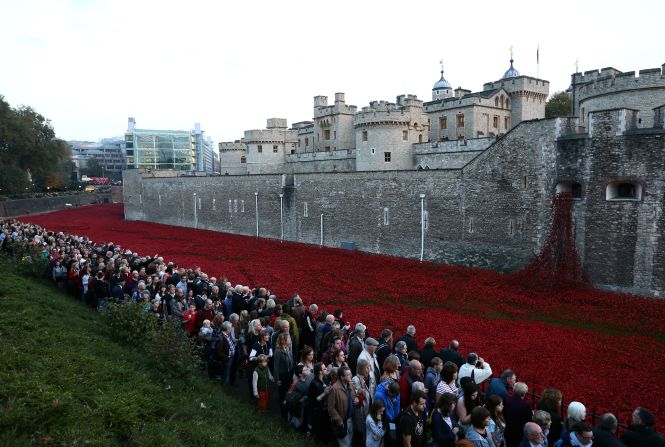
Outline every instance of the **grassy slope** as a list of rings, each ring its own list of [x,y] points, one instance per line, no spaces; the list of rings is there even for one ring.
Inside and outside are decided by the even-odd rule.
[[[75,446],[79,445],[194,446],[269,446],[279,439],[281,445],[313,445],[301,435],[291,431],[275,419],[257,415],[254,408],[225,394],[220,385],[200,376],[187,380],[160,379],[148,369],[140,354],[111,340],[106,324],[100,315],[37,280],[11,273],[14,266],[0,261],[0,407],[0,445],[17,446],[34,444]]]

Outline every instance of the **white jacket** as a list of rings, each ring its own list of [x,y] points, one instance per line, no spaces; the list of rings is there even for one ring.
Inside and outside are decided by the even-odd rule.
[[[477,385],[481,383],[492,375],[492,370],[490,366],[487,362],[483,362],[483,369],[478,368],[473,365],[466,363],[459,368],[458,376],[458,380],[464,377],[470,377],[473,370],[473,377]]]

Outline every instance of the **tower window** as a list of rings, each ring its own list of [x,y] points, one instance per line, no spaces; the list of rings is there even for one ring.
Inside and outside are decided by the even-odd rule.
[[[461,128],[465,127],[465,122],[463,113],[459,115],[457,115],[456,118],[457,123],[456,123],[458,128]]]
[[[493,126],[494,128],[498,128],[499,126],[499,117],[497,116],[493,116]]]
[[[246,162],[246,158],[245,156],[241,156],[240,161],[241,164],[245,164]]]
[[[363,130],[362,133],[362,141],[366,142],[367,140],[368,142],[368,132],[367,130]]]
[[[504,117],[504,129],[506,129],[506,131],[509,127],[509,117]]]
[[[383,221],[384,226],[390,225],[389,224],[389,208],[385,207],[387,208],[384,208],[383,218],[384,222]]]
[[[278,145],[273,145],[273,153],[277,153],[278,151]]]
[[[440,117],[439,120],[439,126],[440,130],[444,130],[447,129],[447,117]]]
[[[405,141],[409,140],[408,139],[408,131],[406,130],[405,129],[402,133],[402,139]]]
[[[391,162],[391,152],[384,152],[384,162],[388,163]]]
[[[262,145],[257,145],[257,151],[258,153],[262,153]]]
[[[323,139],[325,140],[329,140],[330,138],[330,131],[329,129],[325,129],[323,132]]]
[[[555,191],[558,193],[570,193],[572,197],[578,199],[582,197],[582,188],[580,182],[565,181],[557,183]]]
[[[637,182],[614,182],[608,184],[606,188],[606,200],[611,201],[640,201],[642,198],[642,193],[643,189],[641,184]]]

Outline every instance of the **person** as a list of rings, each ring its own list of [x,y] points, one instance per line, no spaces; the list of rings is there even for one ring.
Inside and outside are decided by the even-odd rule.
[[[301,332],[300,336],[302,341],[302,344],[315,348],[315,342],[316,328],[317,324],[316,317],[318,310],[318,306],[315,304],[310,304],[304,315],[302,319],[302,325]],[[262,310],[258,307],[259,312]]]
[[[465,363],[463,358],[458,351],[459,351],[459,342],[456,340],[451,340],[447,349],[441,349],[438,356],[441,358],[444,363],[450,361],[456,365],[458,369]]]
[[[220,335],[215,348],[216,350],[216,358],[222,363],[223,383],[229,385],[233,385],[232,381],[231,372],[235,356],[236,346],[236,341],[233,336],[232,333],[233,328],[230,322],[226,321],[221,324],[222,333]]]
[[[305,410],[309,388],[307,381],[308,372],[306,372],[303,364],[298,364],[294,369],[294,376],[296,377],[293,381],[286,395],[286,405],[288,412],[290,423],[296,428],[301,428],[305,419]]]
[[[352,373],[348,366],[343,366],[338,369],[338,374],[339,380],[332,386],[332,390],[328,396],[327,401],[328,411],[333,427],[333,433],[343,434],[345,431],[345,435],[337,439],[339,447],[350,447],[352,442],[353,432],[353,426],[352,419],[355,406],[358,402],[358,399],[352,386],[351,387]]]
[[[332,361],[328,364],[326,373],[329,374],[334,370],[342,366],[349,366],[346,362],[346,356],[343,350],[339,349],[332,354]]]
[[[655,424],[655,419],[652,413],[648,410],[642,407],[638,407],[632,412],[631,421],[626,432],[622,435],[621,440],[627,447],[661,447],[665,446],[665,439],[662,434],[656,432],[654,428]]]
[[[437,400],[431,415],[430,420],[432,439],[436,446],[441,447],[453,447],[459,431],[459,427],[457,423],[452,420],[451,415],[454,410],[456,401],[456,395],[449,393],[443,393]]]
[[[330,426],[331,422],[327,410],[326,403],[326,399],[332,388],[324,381],[325,369],[325,365],[321,362],[316,362],[313,367],[314,378],[310,384],[308,394],[309,398],[308,400],[310,413],[311,431],[316,438],[323,443],[325,443],[330,440]]]
[[[524,426],[527,422],[531,422],[533,414],[530,404],[525,400],[528,390],[527,384],[521,382],[516,382],[513,388],[513,395],[505,399],[504,408],[503,412],[506,424],[505,433],[506,447],[517,447],[523,437]]]
[[[402,375],[400,379],[400,392],[401,406],[405,409],[409,404],[410,400],[410,396],[414,382],[424,382],[423,368],[421,363],[417,360],[411,360],[407,369]]]
[[[203,325],[200,330],[199,333],[199,339],[202,340],[210,341],[212,334],[213,330],[211,326],[211,321],[207,319],[203,321]]]
[[[458,376],[458,367],[454,363],[450,361],[446,361],[443,365],[440,373],[441,379],[437,386],[436,391],[436,399],[438,400],[442,394],[449,393],[457,396],[458,392],[458,386],[457,388],[456,383]]]
[[[432,357],[430,361],[430,366],[427,370],[425,376],[425,380],[424,385],[427,390],[428,408],[433,408],[436,398],[437,389],[438,385],[441,380],[440,374],[443,368],[443,363],[440,358],[436,357]]]
[[[331,363],[335,357],[336,352],[342,349],[342,341],[340,337],[336,336],[331,339],[331,345],[324,353],[321,357],[322,362],[327,365]]]
[[[546,438],[542,429],[537,423],[531,422],[527,422],[524,426],[524,434],[522,439],[518,447],[546,447]]]
[[[392,381],[399,382],[401,376],[399,371],[401,364],[397,356],[393,355],[389,355],[384,361],[382,365],[383,373],[380,379],[380,382],[388,381]]]
[[[427,337],[424,342],[424,347],[419,351],[420,357],[421,362],[424,366],[429,367],[433,358],[437,357],[438,353],[436,350],[436,340],[432,337]]]
[[[537,424],[541,429],[543,433],[544,439],[542,442],[543,447],[548,447],[549,443],[547,437],[549,433],[551,425],[551,417],[549,413],[543,410],[536,410],[533,415],[533,422]]]
[[[488,388],[486,393],[487,397],[494,395],[498,395],[503,399],[507,398],[509,394],[509,390],[513,387],[516,381],[516,374],[510,369],[504,370],[499,378],[493,378],[490,380]]]
[[[385,410],[385,406],[382,400],[374,400],[369,410],[369,412],[365,420],[366,431],[365,442],[365,447],[382,447],[384,435],[383,417]]]
[[[485,407],[478,406],[473,409],[470,416],[471,426],[467,433],[467,439],[473,442],[474,447],[495,447],[494,441],[492,436],[488,429],[491,420],[489,411]]]
[[[406,345],[406,352],[418,351],[418,345],[417,341],[415,337],[416,333],[416,329],[414,325],[409,325],[406,330],[406,334],[398,338],[397,342],[404,341]]]
[[[368,362],[364,359],[357,360],[357,367],[356,374],[353,378],[351,384],[359,401],[354,411],[354,418],[353,422],[354,430],[354,437],[357,439],[365,439],[366,435],[365,428],[365,420],[368,414],[376,386],[371,387],[371,374]]]
[[[281,410],[282,417],[287,417],[287,409],[284,400],[292,382],[293,363],[293,359],[290,348],[292,342],[288,332],[283,332],[278,335],[276,342],[276,348],[274,352],[273,365],[273,372],[278,388],[278,400]],[[285,319],[284,321],[288,324]]]
[[[367,362],[369,370],[370,382],[370,391],[373,396],[377,385],[380,381],[380,368],[375,353],[378,346],[378,341],[371,337],[368,337],[365,341],[365,347],[359,355],[358,357],[358,361],[363,360]]]
[[[404,340],[400,340],[395,344],[394,355],[400,360],[400,370],[399,368],[400,374],[405,372],[409,365],[409,360],[407,350],[407,345]]]
[[[593,445],[595,447],[625,447],[625,444],[620,441],[616,436],[616,432],[618,424],[617,418],[611,413],[606,413],[600,416],[598,425],[592,428],[593,436],[594,434]]]
[[[562,428],[562,423],[560,415],[561,411],[562,393],[557,389],[544,389],[541,398],[538,403],[538,408],[550,414],[551,422],[549,433],[547,433],[547,441],[549,446],[553,446],[556,441],[560,439]]]
[[[581,402],[573,401],[569,403],[567,410],[567,417],[564,421],[562,425],[562,429],[561,440],[567,437],[567,432],[571,431],[573,426],[580,422],[584,421],[586,417],[586,408]]]
[[[422,391],[414,391],[410,397],[410,404],[400,416],[398,427],[398,439],[401,439],[403,447],[420,447],[424,446],[425,441],[426,415],[425,411],[426,405],[426,394]]]
[[[381,372],[383,375],[383,366],[386,358],[392,354],[392,344],[393,332],[389,329],[383,329],[380,336],[377,340],[379,344],[375,353],[378,363],[381,368]]]
[[[456,409],[456,415],[460,425],[468,427],[471,425],[471,414],[473,410],[477,405],[476,400],[478,396],[478,385],[472,380],[468,380],[463,383],[462,389],[463,391],[457,400]]]
[[[305,378],[308,387],[313,379],[314,352],[312,348],[308,346],[304,346],[300,352],[300,356],[298,365],[303,365],[303,374],[305,375],[306,379]],[[294,374],[294,380],[296,379],[295,372]]]
[[[498,394],[494,394],[488,397],[487,402],[485,406],[490,414],[490,424],[488,429],[492,436],[492,438],[496,447],[503,447],[505,444],[504,436],[505,426],[505,420],[503,414],[503,406],[504,408],[503,399]]]
[[[257,405],[261,411],[268,411],[269,399],[268,382],[274,382],[274,379],[268,367],[268,357],[262,353],[257,356],[257,361],[258,365],[254,368],[252,375],[252,386],[253,394],[257,401]]]
[[[465,426],[460,426],[459,428],[458,437],[457,441],[455,443],[455,447],[474,447],[474,443],[466,438],[468,431]]]
[[[387,380],[378,385],[374,398],[376,400],[382,400],[385,406],[385,416],[388,441],[397,441],[396,427],[395,423],[397,418],[400,413],[400,388],[399,383],[395,381]]]
[[[570,427],[570,430],[565,430],[561,439],[562,441],[559,445],[559,447],[591,447],[593,443],[593,437],[594,439],[592,428],[587,422],[583,421],[576,423]],[[644,444],[635,444],[641,447],[648,447]]]
[[[467,357],[467,362],[460,367],[458,374],[459,378],[468,377],[472,377],[477,385],[488,379],[492,374],[492,370],[489,364],[476,354],[472,352]]]
[[[356,371],[356,365],[358,358],[361,353],[365,348],[365,340],[366,326],[361,323],[357,323],[354,330],[349,338],[348,343],[348,360],[349,366],[352,371]]]

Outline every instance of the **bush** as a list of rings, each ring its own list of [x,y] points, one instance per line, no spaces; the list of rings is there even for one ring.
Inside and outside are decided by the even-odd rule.
[[[144,347],[153,338],[156,331],[157,322],[154,314],[145,311],[142,305],[133,303],[124,303],[116,304],[109,304],[107,314],[108,322],[114,338],[123,343],[139,347]]]
[[[201,360],[197,353],[195,344],[191,338],[182,330],[180,322],[176,320],[172,320],[159,325],[146,347],[148,356],[154,367],[159,370],[165,373],[170,377],[185,377],[190,375],[196,368],[201,366]]]

